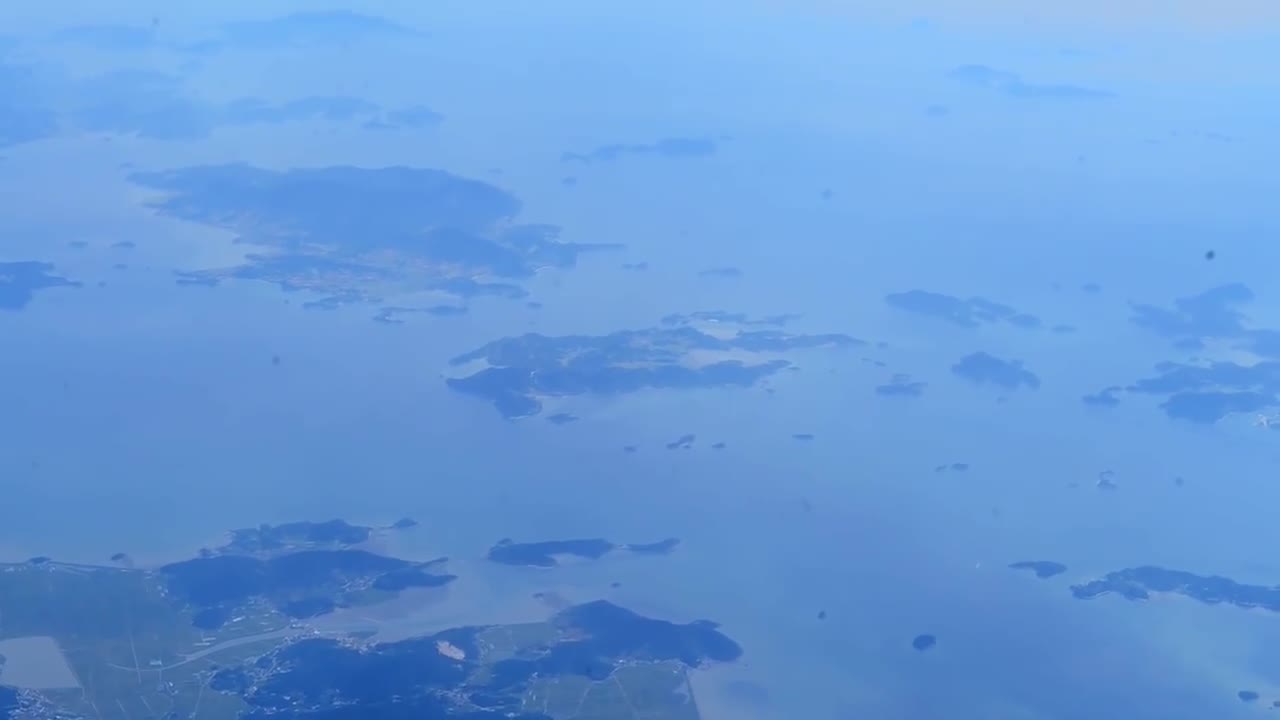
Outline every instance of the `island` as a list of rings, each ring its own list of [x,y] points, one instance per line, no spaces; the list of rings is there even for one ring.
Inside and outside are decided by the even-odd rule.
[[[320,522],[298,522],[275,525],[264,524],[254,528],[233,530],[226,545],[216,551],[205,550],[202,554],[230,553],[249,554],[294,548],[347,547],[361,544],[369,540],[373,533],[373,528],[353,525],[339,519]]]
[[[1063,573],[1067,571],[1067,566],[1060,563],[1049,561],[1020,561],[1009,564],[1008,567],[1015,570],[1024,570],[1032,572],[1037,578],[1044,579],[1048,579]]]
[[[220,548],[202,550],[196,558],[160,566],[157,571],[167,596],[179,602],[184,610],[192,613],[192,625],[202,630],[217,630],[250,610],[274,612],[284,619],[297,620],[328,614],[339,609],[388,599],[384,596],[414,587],[441,587],[457,579],[454,575],[434,571],[448,561],[445,557],[425,562],[412,562],[377,554],[354,546],[367,542],[373,532],[372,528],[351,525],[340,519],[317,523],[303,522],[233,531],[229,542]]]
[[[579,716],[584,705],[592,708],[592,717],[624,719],[633,717],[698,718],[686,672],[712,662],[730,662],[739,658],[742,649],[707,620],[681,624],[647,618],[606,601],[595,601],[565,608],[547,622],[514,626],[458,628],[397,642],[364,644],[325,638],[303,639],[262,655],[253,662],[217,671],[210,679],[210,688],[242,698],[252,717],[301,718],[333,718],[333,707],[378,708],[380,717],[539,720]]]
[[[1280,375],[1276,371],[1280,348],[1280,329],[1262,326],[1245,311],[1256,298],[1252,289],[1240,282],[1211,287],[1199,293],[1174,299],[1170,305],[1133,304],[1131,322],[1136,326],[1168,341],[1179,356],[1213,346],[1221,357],[1163,361],[1156,364],[1152,375],[1128,383],[1117,383],[1084,398],[1085,403],[1099,408],[1118,405],[1120,389],[1129,394],[1144,394],[1159,399],[1159,408],[1170,418],[1197,424],[1212,424],[1233,415],[1271,412],[1280,405]],[[1260,359],[1240,362],[1239,357],[1255,356]]]
[[[599,538],[562,540],[521,543],[505,538],[496,543],[489,551],[487,556],[490,561],[502,564],[543,568],[552,568],[559,565],[561,557],[595,560],[617,550],[621,550],[644,555],[665,555],[673,551],[680,544],[677,538],[668,538],[654,543],[621,545]]]
[[[1206,604],[1224,604],[1246,609],[1260,609],[1272,612],[1280,612],[1280,587],[1243,584],[1222,576],[1209,576],[1154,566],[1141,566],[1112,572],[1098,579],[1071,586],[1071,594],[1078,599],[1093,599],[1109,594],[1115,594],[1128,600],[1141,601],[1149,599],[1151,595],[1163,593],[1181,595]]]
[[[251,718],[332,720],[337,717],[432,717],[474,720],[545,720],[580,716],[584,707],[603,720],[637,718],[697,720],[699,714],[687,673],[706,664],[735,662],[743,649],[708,619],[682,623],[644,616],[606,600],[561,604],[543,620],[507,625],[469,625],[380,638],[378,623],[364,616],[383,602],[412,600],[414,592],[440,592],[450,577],[432,571],[444,560],[422,563],[380,554],[358,547],[381,530],[335,520],[262,526],[231,532],[227,543],[176,563],[140,569],[58,562],[0,564],[0,666],[23,671],[5,674],[0,690],[0,718]],[[604,541],[567,541],[567,545],[541,544],[544,551],[570,549],[588,554],[620,550],[642,553],[669,552],[676,540],[618,546]],[[330,623],[323,619],[345,606],[357,609]]]
[[[459,299],[483,295],[520,299],[528,294],[520,284],[545,268],[571,268],[581,253],[616,245],[564,243],[556,225],[515,223],[522,205],[514,195],[493,185],[433,169],[406,167],[365,168],[346,166],[275,170],[240,164],[194,166],[154,172],[135,172],[130,181],[157,194],[149,206],[162,216],[222,229],[253,249],[239,265],[178,272],[180,284],[216,285],[225,280],[267,281],[287,291],[305,291],[320,298],[309,306],[320,310],[350,303],[380,303],[383,298],[413,296],[419,304],[389,305],[375,317],[395,323],[397,316],[413,310],[440,316],[460,313]]]
[[[1039,388],[1040,380],[1038,376],[1025,368],[1020,360],[1002,359],[985,352],[976,352],[965,356],[951,366],[951,370],[954,375],[977,385],[990,385],[1003,389],[1013,390],[1024,386],[1033,390]]]
[[[930,634],[922,634],[916,636],[911,643],[914,650],[922,652],[933,648],[937,644],[937,640],[935,636]]]
[[[685,434],[665,444],[666,449],[670,450],[683,449],[691,449],[696,441],[696,434]]]
[[[380,309],[373,315],[373,321],[391,325],[404,324],[404,316],[416,314],[424,314],[437,317],[455,317],[466,315],[470,309],[465,305],[458,305],[443,304],[424,307],[388,306]],[[334,303],[325,303],[325,309],[342,304],[343,296],[338,296]]]
[[[735,322],[723,317],[669,316],[659,326],[638,330],[622,330],[603,335],[574,335],[554,336],[532,333],[500,339],[453,358],[450,364],[458,374],[445,380],[454,391],[489,401],[504,418],[515,419],[539,414],[547,401],[581,395],[619,396],[651,389],[662,390],[749,387],[793,365],[787,355],[798,351],[858,346],[863,342],[845,334],[794,334],[779,329]]]
[[[34,261],[21,261],[19,262],[0,262],[0,310],[23,310],[30,304],[37,292],[45,289],[62,287],[73,288],[81,287],[81,283],[56,275],[54,264]]]

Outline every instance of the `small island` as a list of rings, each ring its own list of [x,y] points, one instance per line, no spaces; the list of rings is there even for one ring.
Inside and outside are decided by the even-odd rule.
[[[987,385],[1006,390],[1014,390],[1023,387],[1033,390],[1040,388],[1041,381],[1038,376],[1025,368],[1021,361],[997,357],[985,352],[976,352],[965,356],[951,366],[953,375],[979,386]]]
[[[229,553],[252,554],[296,548],[316,549],[320,547],[343,548],[361,544],[369,540],[373,532],[373,528],[352,525],[343,520],[335,519],[322,522],[296,522],[274,526],[265,524],[255,528],[233,530],[227,544],[215,551],[204,551],[209,554],[224,554]]]
[[[1060,563],[1049,561],[1020,561],[1009,564],[1008,567],[1015,570],[1024,570],[1032,572],[1037,578],[1046,579],[1054,577],[1067,571],[1068,567]]]
[[[923,652],[931,649],[937,644],[937,640],[935,636],[930,634],[921,634],[913,638],[911,645],[914,650]]]
[[[696,441],[696,435],[692,434],[685,434],[665,444],[666,449],[670,450],[683,449],[691,449]]]
[[[508,538],[503,538],[490,549],[487,557],[490,561],[505,565],[552,568],[560,564],[559,557],[569,557],[590,560],[597,560],[617,550],[621,550],[643,555],[665,555],[673,551],[680,544],[677,538],[669,538],[654,543],[621,545],[599,538],[560,540],[525,543],[518,543]]]
[[[381,594],[398,592],[414,587],[441,587],[457,579],[452,575],[432,571],[445,562],[443,558],[426,562],[406,561],[351,547],[368,541],[373,529],[333,520],[319,523],[303,522],[234,531],[226,546],[202,550],[199,557],[162,566],[157,570],[168,595],[193,614],[192,624],[203,630],[216,630],[250,608],[269,608],[293,620],[326,615],[339,609],[382,599]]]
[[[540,414],[546,401],[575,396],[619,396],[651,389],[668,390],[747,387],[793,366],[786,356],[804,350],[853,347],[864,343],[847,335],[833,333],[812,335],[794,334],[722,313],[667,316],[659,326],[640,330],[625,330],[597,336],[584,335],[550,336],[534,333],[501,339],[454,358],[450,364],[460,372],[446,381],[450,389],[488,401],[506,418],[515,419]]]
[[[1243,283],[1233,282],[1210,287],[1192,295],[1174,298],[1168,304],[1134,303],[1130,320],[1133,325],[1168,341],[1178,357],[1156,364],[1152,375],[1129,382],[1118,383],[1083,398],[1086,404],[1109,408],[1119,403],[1119,391],[1131,395],[1147,395],[1159,401],[1159,407],[1169,418],[1194,424],[1211,425],[1232,416],[1271,412],[1280,401],[1280,383],[1272,369],[1280,331],[1249,322],[1247,306],[1256,300],[1255,291]],[[1264,362],[1242,361],[1227,356],[1211,361],[1185,357],[1211,346],[1267,358]]]
[[[1142,566],[1113,572],[1093,581],[1071,586],[1072,595],[1078,599],[1093,599],[1109,594],[1115,594],[1128,600],[1139,601],[1147,600],[1154,594],[1176,594],[1207,604],[1224,604],[1246,609],[1260,609],[1272,612],[1280,612],[1280,587],[1243,584],[1222,576],[1208,576],[1154,566]]]

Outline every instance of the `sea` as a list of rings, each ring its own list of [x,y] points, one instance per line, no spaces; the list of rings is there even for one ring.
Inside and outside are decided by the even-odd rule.
[[[388,106],[422,102],[445,115],[439,127],[378,133],[332,121],[219,128],[203,139],[175,142],[92,132],[3,149],[0,165],[0,260],[45,260],[84,287],[41,291],[22,312],[0,312],[0,560],[42,555],[91,564],[123,551],[143,565],[188,557],[236,527],[334,517],[381,527],[407,515],[421,524],[385,541],[405,557],[449,556],[459,583],[410,613],[422,627],[535,619],[550,612],[534,592],[580,601],[602,597],[667,620],[713,619],[745,649],[741,662],[693,673],[694,696],[706,718],[951,718],[1246,717],[1237,690],[1280,693],[1274,617],[1180,598],[1074,600],[1068,586],[1129,566],[1156,565],[1272,585],[1277,436],[1241,416],[1202,426],[1167,418],[1157,398],[1133,394],[1109,410],[1086,406],[1081,396],[1154,375],[1156,364],[1188,355],[1131,322],[1134,304],[1163,306],[1221,284],[1244,281],[1259,297],[1245,311],[1257,327],[1277,327],[1275,216],[1263,200],[1276,181],[1251,168],[1256,149],[1198,144],[1169,133],[1205,127],[1203,114],[1150,71],[1065,59],[1011,40],[912,23],[854,26],[747,2],[741,17],[666,3],[611,15],[568,2],[489,19],[451,3],[434,12],[394,9],[431,30],[421,41],[283,51],[260,73],[266,52],[237,51],[182,67],[195,94],[214,99],[356,93]],[[129,172],[239,161],[276,169],[337,165],[434,167],[495,184],[522,199],[521,221],[555,223],[567,241],[622,243],[529,283],[531,301],[477,298],[463,317],[410,316],[399,326],[374,322],[375,306],[304,309],[311,296],[243,280],[207,287],[177,286],[173,271],[228,266],[253,249],[223,230],[157,217]],[[594,334],[654,326],[664,315],[701,310],[798,315],[789,332],[852,334],[866,345],[794,353],[795,368],[754,387],[569,398],[547,404],[579,421],[505,420],[487,402],[449,390],[450,359],[492,340],[523,333]],[[1111,82],[1120,98],[1108,106],[1014,100],[951,82],[947,70],[973,61],[1015,67],[1028,76],[1075,67],[1083,82]],[[621,543],[681,538],[668,557],[618,555],[550,570],[496,567],[482,559],[494,541],[600,537]],[[917,289],[1002,302],[1074,333],[993,324],[970,328],[890,307],[886,294]],[[560,153],[678,136],[715,138],[718,152],[704,159],[627,154],[611,162],[565,163]],[[1037,390],[967,384],[950,366],[973,351],[1019,360],[1042,380]],[[897,373],[927,383],[921,398],[883,397],[874,391]],[[1059,560],[1070,570],[1047,581],[1006,568],[1017,560]],[[108,62],[169,70],[170,55],[113,53]],[[101,60],[101,53],[62,47],[44,51],[79,69]],[[741,278],[702,278],[699,269],[737,266]],[[911,648],[918,633],[939,639],[928,653]],[[697,436],[691,450],[664,447],[685,433]],[[1222,121],[1257,130],[1243,111]],[[1119,487],[1096,486],[1106,470]]]

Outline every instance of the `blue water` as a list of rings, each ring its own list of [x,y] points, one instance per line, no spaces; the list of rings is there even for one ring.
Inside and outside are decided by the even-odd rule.
[[[1246,281],[1262,296],[1248,311],[1260,325],[1275,325],[1273,217],[1264,204],[1275,178],[1250,168],[1274,141],[1257,136],[1263,103],[1246,86],[1215,120],[1148,65],[1108,64],[1101,40],[1091,61],[1072,62],[1027,42],[905,27],[852,27],[745,12],[734,24],[699,10],[678,31],[630,18],[515,13],[493,21],[459,5],[430,16],[433,37],[417,49],[362,47],[324,56],[322,73],[305,53],[282,56],[269,74],[251,54],[205,60],[191,82],[210,97],[354,92],[389,105],[424,101],[447,116],[439,129],[382,135],[322,123],[222,130],[195,144],[81,137],[6,149],[0,175],[5,196],[3,259],[48,259],[87,287],[41,294],[27,311],[1,315],[0,552],[99,562],[118,550],[151,561],[184,556],[229,528],[304,518],[386,523],[408,514],[422,522],[405,547],[474,563],[496,539],[602,536],[621,543],[683,538],[670,558],[615,558],[544,574],[485,575],[486,611],[498,616],[507,596],[552,587],[582,600],[599,593],[672,618],[712,617],[748,650],[731,675],[764,685],[773,701],[738,716],[785,717],[1244,717],[1235,690],[1275,691],[1274,629],[1265,616],[1171,599],[1143,605],[1070,599],[1065,583],[1134,564],[1156,564],[1273,583],[1275,438],[1239,417],[1210,428],[1175,424],[1141,396],[1108,413],[1084,407],[1080,395],[1143,377],[1175,351],[1128,323],[1130,301],[1161,305],[1227,281]],[[403,327],[373,323],[369,307],[316,313],[266,285],[176,288],[170,270],[230,264],[241,250],[225,234],[150,217],[117,165],[157,168],[234,159],[270,166],[398,163],[438,167],[499,184],[525,201],[524,220],[561,224],[567,241],[626,243],[626,251],[587,257],[580,268],[540,277],[531,288],[542,309],[483,299],[463,318],[411,317]],[[563,428],[537,419],[510,424],[483,402],[449,393],[440,377],[452,355],[519,332],[603,333],[699,309],[802,314],[797,330],[849,333],[889,347],[805,354],[764,388],[575,399],[559,407],[583,418]],[[1024,75],[1109,85],[1126,100],[1109,109],[1019,104],[946,83],[945,71],[966,61],[1015,66]],[[993,299],[1080,330],[1067,336],[996,326],[967,330],[888,308],[885,293],[919,289]],[[694,134],[728,136],[713,159],[626,158],[616,163],[565,167],[560,151]],[[1022,360],[1044,380],[1039,391],[1002,392],[961,384],[947,368],[977,349]],[[1171,130],[1213,126],[1245,134],[1252,146],[1170,141]],[[897,371],[929,383],[921,399],[881,399],[872,390]],[[1022,559],[1057,559],[1072,568],[1064,577],[1042,582],[1002,567]],[[729,263],[744,270],[742,280],[700,280],[697,270]],[[914,653],[909,639],[924,631],[940,637],[934,652]],[[666,451],[661,445],[688,432],[699,436],[694,451]],[[1104,494],[1092,486],[1100,470],[1113,470],[1121,489]],[[954,108],[940,121],[921,112],[931,102]],[[950,461],[972,465],[964,475],[932,472]],[[631,28],[620,40],[589,23]],[[106,248],[122,237],[139,243],[133,252]],[[115,62],[166,64],[155,55]],[[708,705],[724,683],[707,681]],[[644,274],[618,267],[648,261]]]

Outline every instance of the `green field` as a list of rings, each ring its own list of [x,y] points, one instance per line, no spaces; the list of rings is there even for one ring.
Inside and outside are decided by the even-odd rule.
[[[211,667],[242,662],[280,645],[279,637],[253,642],[253,636],[281,631],[288,626],[284,618],[266,605],[248,608],[240,621],[206,634],[193,627],[190,613],[166,597],[163,584],[154,573],[126,569],[48,563],[41,565],[18,564],[0,567],[0,640],[29,637],[51,637],[58,643],[80,687],[43,691],[43,695],[67,711],[105,720],[162,717],[173,711],[180,717],[233,718],[243,706],[237,698],[204,691]],[[225,649],[209,650],[225,644]]]
[[[594,682],[580,676],[569,676],[541,679],[534,682],[524,697],[524,710],[543,712],[560,720],[698,720],[698,712],[690,690],[684,666],[675,662],[641,663],[619,667],[608,679]]]

